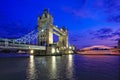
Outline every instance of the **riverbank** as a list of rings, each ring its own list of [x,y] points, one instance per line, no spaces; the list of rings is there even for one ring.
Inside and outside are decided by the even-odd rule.
[[[91,50],[93,51],[89,51],[77,52],[77,54],[82,55],[108,55],[113,56],[111,55],[115,56],[113,55],[117,56],[120,56],[120,53],[118,52],[113,52],[109,50],[101,50],[97,51],[95,50]]]
[[[99,56],[103,55],[104,57],[104,55],[113,56],[120,56],[120,54],[78,54],[81,55],[94,55],[92,56],[101,55]]]

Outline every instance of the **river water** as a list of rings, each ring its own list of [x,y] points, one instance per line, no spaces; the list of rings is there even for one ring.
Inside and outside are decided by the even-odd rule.
[[[24,58],[26,57],[6,58],[0,58],[0,80],[120,80],[120,56],[99,55],[73,55],[55,56],[40,57],[35,57],[31,55],[30,57]]]

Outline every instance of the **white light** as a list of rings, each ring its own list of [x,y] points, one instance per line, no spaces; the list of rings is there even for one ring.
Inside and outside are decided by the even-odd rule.
[[[27,79],[35,79],[35,69],[34,56],[32,55],[30,55],[29,65],[27,69],[29,74],[27,77],[29,78]]]
[[[34,56],[32,55],[30,55],[30,62],[33,62],[34,60]]]
[[[43,29],[42,32],[44,31]]]
[[[72,49],[71,45],[69,48],[70,49]]]
[[[68,60],[72,60],[73,56],[72,58],[72,55],[69,54],[68,58],[70,59]]]
[[[64,29],[61,28],[60,30],[62,31]]]
[[[34,50],[31,50],[30,53],[33,54],[34,52]]]
[[[56,63],[56,57],[54,56],[52,56],[52,60],[51,69],[50,69],[54,75],[58,72],[55,71],[57,70]]]
[[[52,53],[55,53],[55,48],[52,48]]]
[[[68,53],[73,53],[73,51],[71,50],[69,50]]]

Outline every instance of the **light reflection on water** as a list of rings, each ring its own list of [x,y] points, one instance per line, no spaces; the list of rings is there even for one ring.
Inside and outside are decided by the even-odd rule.
[[[35,56],[31,55],[30,54],[28,67],[27,70],[27,78],[28,80],[32,80],[35,79],[35,66],[34,57]]]
[[[68,77],[69,75],[72,80],[73,77],[73,56],[72,55],[68,55]]]
[[[53,55],[51,60],[52,60],[51,68],[52,67],[53,72],[55,72],[56,68],[56,57],[54,56]]]
[[[29,58],[15,58],[9,59],[11,58],[5,59],[1,59],[0,62],[0,80],[119,80],[120,69],[120,65],[119,60],[120,62],[120,56],[116,56],[92,55],[70,55],[56,56],[36,57],[31,55]],[[10,67],[12,68],[8,68],[8,66]],[[23,66],[26,65],[28,66]],[[14,76],[15,75],[17,76]]]
[[[50,71],[51,75],[49,75],[53,77],[51,78],[55,78],[57,75],[56,69],[57,71],[57,68],[56,64],[57,66],[56,61],[56,57],[54,56],[52,56],[52,57],[51,61],[52,59],[51,63],[51,67]]]

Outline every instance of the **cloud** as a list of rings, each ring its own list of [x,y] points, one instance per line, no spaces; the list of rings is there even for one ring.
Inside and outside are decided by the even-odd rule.
[[[71,14],[76,17],[85,18],[95,18],[96,17],[92,11],[82,8],[77,9],[69,7],[65,7],[62,9],[66,12]]]
[[[116,41],[120,40],[120,38],[114,38],[116,39],[111,39],[112,41]]]
[[[119,23],[120,21],[120,15],[113,15],[108,17],[108,22],[114,22]]]
[[[114,36],[116,36],[120,37],[120,29],[117,30],[112,33]]]
[[[94,2],[92,2],[91,7],[95,10],[99,12],[100,12],[106,16],[106,21],[109,22],[114,22],[119,23],[120,21],[120,13],[119,15],[120,11],[120,0],[94,0]],[[100,14],[99,13],[99,15],[100,15]]]
[[[101,28],[101,29],[94,31],[90,31],[90,34],[98,35],[103,34],[108,34],[113,32],[114,31],[110,28]]]
[[[95,0],[94,5],[93,3],[93,8],[97,8],[95,9],[100,10],[104,15],[105,13],[106,19],[106,21],[109,22],[114,22],[119,23],[120,21],[120,13],[119,15],[120,11],[120,0]]]
[[[72,33],[68,36],[71,36],[69,37],[70,43],[71,43],[79,47],[84,47],[89,46],[92,45],[90,46],[95,45],[103,45],[112,46],[116,45],[117,40],[120,38],[120,36],[117,36],[120,34],[120,30],[119,29],[115,30],[114,30],[111,28],[99,28],[101,29],[93,30],[88,30]]]
[[[108,22],[114,22],[119,23],[120,21],[120,13],[119,15],[120,11],[120,0],[106,0],[108,1],[104,2],[106,6],[105,7],[105,11],[104,11],[107,15],[108,16],[107,19]]]
[[[103,39],[107,39],[113,37],[112,32],[114,31],[112,29],[108,28],[101,28],[101,29],[94,31],[93,31],[89,33],[93,35],[92,39],[96,39],[95,38],[103,40]]]
[[[120,7],[116,6],[117,4],[118,3],[114,3],[114,5],[111,3],[116,1],[114,0],[115,1],[111,0],[107,1],[109,0],[96,0],[90,1],[92,0],[87,0],[83,3],[82,7],[76,8],[69,6],[65,6],[63,7],[63,11],[73,15],[73,16],[83,18],[99,19],[101,20],[102,19],[103,20],[102,16],[104,16],[104,19],[105,17],[107,22],[111,16],[110,14],[114,15],[111,13],[116,13],[117,10],[117,13]],[[114,11],[115,9],[113,8],[117,8],[116,11]]]
[[[110,28],[103,28],[98,30],[97,29],[96,34],[108,34],[114,31]]]
[[[120,29],[114,30],[113,30],[110,28],[102,28],[95,31],[94,29],[94,31],[90,31],[89,34],[91,35],[91,39],[95,39],[106,40],[108,39],[112,41],[118,41],[120,38]]]
[[[82,32],[78,32],[72,33],[74,32],[69,32],[69,40],[72,42],[79,42],[80,40],[80,39],[84,38],[84,35],[82,35]]]
[[[96,38],[103,40],[113,37],[113,35],[100,35],[96,36]]]

